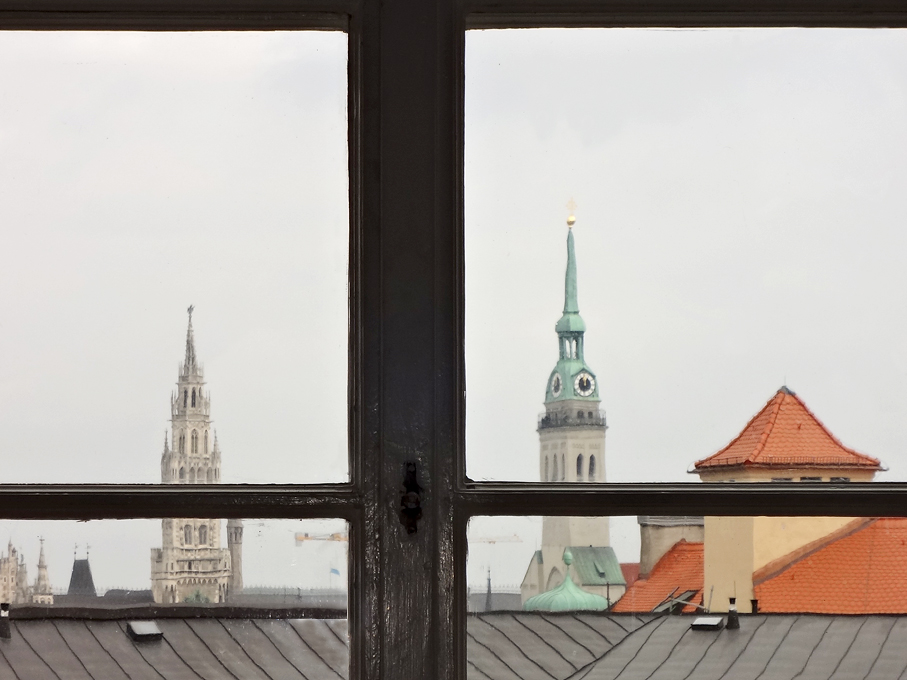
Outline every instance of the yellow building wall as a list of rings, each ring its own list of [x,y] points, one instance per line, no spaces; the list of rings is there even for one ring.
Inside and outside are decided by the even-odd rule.
[[[754,569],[754,525],[752,517],[725,517],[705,516],[704,521],[704,580],[703,605],[715,612],[727,612],[730,597],[737,597],[738,611],[750,613],[753,594],[752,576]]]
[[[805,545],[828,535],[852,521],[852,517],[762,517],[753,518],[754,562],[754,572],[772,561],[782,557]]]

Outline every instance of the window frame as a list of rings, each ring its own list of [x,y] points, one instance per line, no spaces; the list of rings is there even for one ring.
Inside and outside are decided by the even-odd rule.
[[[612,515],[667,514],[907,516],[907,483],[787,484],[658,484],[473,482],[466,477],[465,460],[463,152],[465,29],[559,26],[786,26],[907,27],[907,7],[890,0],[393,0],[0,0],[0,30],[345,30],[349,37],[349,180],[350,186],[349,483],[302,485],[0,485],[0,516],[11,519],[240,518],[343,518],[350,523],[349,614],[352,679],[405,678],[465,679],[466,527],[472,515]],[[413,463],[422,515],[413,534],[405,530],[400,511],[408,463]]]

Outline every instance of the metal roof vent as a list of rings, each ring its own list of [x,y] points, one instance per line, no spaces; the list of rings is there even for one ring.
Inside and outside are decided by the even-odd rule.
[[[127,624],[127,631],[129,635],[134,641],[139,642],[152,641],[159,640],[163,637],[163,633],[154,621],[129,621]]]
[[[724,618],[720,616],[705,616],[701,617],[697,617],[692,623],[690,627],[694,630],[705,631],[720,631],[724,626]]]

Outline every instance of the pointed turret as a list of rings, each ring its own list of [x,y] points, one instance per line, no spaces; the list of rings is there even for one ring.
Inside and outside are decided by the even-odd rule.
[[[36,603],[51,604],[53,602],[45,558],[44,545],[44,539],[40,538],[40,551],[38,565],[38,573],[36,579],[32,597],[32,601]]]
[[[186,346],[183,373],[186,374],[197,371],[197,364],[192,323],[192,314],[195,308],[191,304],[187,311],[189,316],[186,341]]]

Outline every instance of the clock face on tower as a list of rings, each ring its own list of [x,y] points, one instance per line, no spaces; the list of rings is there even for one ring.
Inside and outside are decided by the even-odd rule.
[[[562,393],[563,386],[560,374],[555,373],[551,380],[550,387],[551,393],[553,397],[557,397]]]
[[[580,396],[585,397],[592,395],[595,389],[595,380],[593,376],[585,371],[581,371],[576,377],[574,383],[575,392]]]

